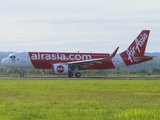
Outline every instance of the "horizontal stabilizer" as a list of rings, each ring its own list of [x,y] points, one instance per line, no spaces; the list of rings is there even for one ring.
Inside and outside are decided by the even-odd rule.
[[[152,58],[157,56],[143,56],[141,57],[134,57],[133,60],[135,62],[139,62],[143,60],[149,60],[154,59]]]

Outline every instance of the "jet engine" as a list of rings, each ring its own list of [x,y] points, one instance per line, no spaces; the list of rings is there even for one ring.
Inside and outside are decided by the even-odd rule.
[[[68,65],[64,64],[53,64],[52,67],[52,74],[68,74],[69,69]]]

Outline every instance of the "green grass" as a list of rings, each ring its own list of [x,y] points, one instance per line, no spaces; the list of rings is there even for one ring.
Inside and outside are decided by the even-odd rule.
[[[5,120],[160,120],[160,80],[0,80],[0,119]]]

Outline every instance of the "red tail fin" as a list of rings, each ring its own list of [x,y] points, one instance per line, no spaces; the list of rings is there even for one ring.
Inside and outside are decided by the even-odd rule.
[[[126,50],[120,54],[127,66],[128,65],[135,64],[135,62],[137,63],[135,60],[134,62],[134,57],[137,57],[144,56],[145,51],[149,35],[150,31],[151,30],[143,30],[132,43],[127,49],[128,50]]]

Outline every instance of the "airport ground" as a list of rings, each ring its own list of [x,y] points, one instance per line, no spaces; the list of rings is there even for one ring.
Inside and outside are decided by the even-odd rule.
[[[160,109],[159,111],[160,103],[160,75],[117,75],[83,76],[80,78],[68,78],[67,75],[59,76],[61,75],[41,75],[37,74],[27,75],[22,78],[17,74],[1,74],[0,77],[0,116],[3,120],[14,119],[18,120],[25,119],[29,119],[46,120],[55,119],[68,120],[72,119],[83,120],[104,120],[108,119],[115,120],[125,120],[129,119],[136,120],[156,120],[160,119]]]
[[[17,77],[4,77],[0,76],[0,118],[4,120],[30,120],[34,119],[39,120],[72,120],[70,119],[79,120],[132,120],[160,120],[160,81],[154,79],[149,78],[141,80],[122,78],[117,80],[112,77],[108,79],[104,77],[84,77],[80,78],[54,77],[31,77],[27,76],[23,78]]]
[[[73,77],[71,78],[66,75],[27,75],[22,78],[23,77],[20,77],[17,73],[16,75],[14,74],[6,75],[8,74],[2,75],[2,73],[0,76],[0,80],[38,80],[36,79],[41,80],[160,80],[160,75],[125,75],[115,76],[117,75],[113,76],[114,75],[110,76],[84,76],[83,78],[83,76],[79,78]]]

